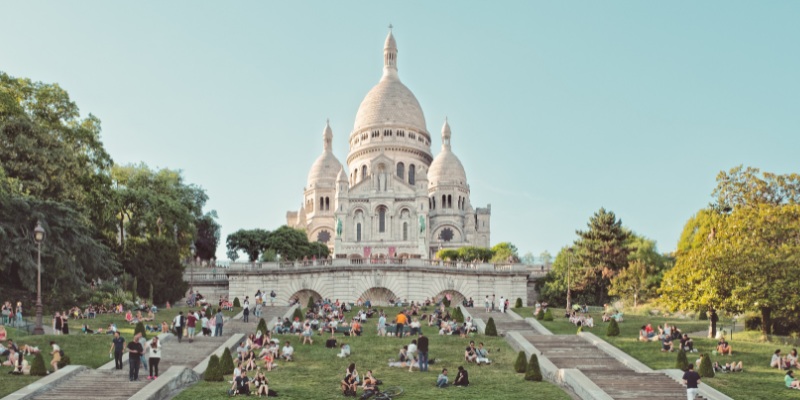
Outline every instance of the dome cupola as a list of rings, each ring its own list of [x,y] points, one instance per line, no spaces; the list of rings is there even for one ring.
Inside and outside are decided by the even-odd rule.
[[[428,170],[427,176],[429,183],[429,187],[445,185],[467,186],[466,174],[463,166],[459,159],[451,150],[450,137],[451,139],[451,130],[447,118],[442,128],[442,151],[435,157]]]
[[[323,131],[323,152],[315,161],[312,165],[308,175],[307,184],[307,188],[318,186],[334,188],[338,174],[343,171],[343,167],[332,151],[332,142],[333,134],[328,120]]]

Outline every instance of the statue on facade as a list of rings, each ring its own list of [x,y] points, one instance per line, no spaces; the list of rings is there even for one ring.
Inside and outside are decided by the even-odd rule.
[[[425,219],[423,215],[420,215],[419,217],[419,221],[420,233],[424,233],[425,231]]]
[[[342,231],[342,222],[338,217],[336,220],[336,229],[337,237],[341,237]]]

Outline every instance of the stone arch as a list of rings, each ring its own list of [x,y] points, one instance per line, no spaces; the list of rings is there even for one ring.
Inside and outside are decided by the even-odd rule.
[[[451,306],[454,307],[462,303],[467,297],[460,292],[456,290],[451,289],[447,289],[442,291],[436,295],[436,301],[440,300],[444,296],[448,296],[451,302]]]
[[[363,294],[374,288],[384,288],[397,297],[394,298],[400,298],[407,295],[407,291],[404,290],[405,284],[398,279],[397,273],[390,272],[384,269],[376,268],[371,271],[362,273],[353,279],[351,289],[353,294]],[[387,303],[382,305],[388,305],[388,298],[386,298]]]
[[[372,287],[363,292],[360,297],[364,301],[369,300],[373,306],[386,306],[390,305],[389,299],[397,300],[399,298],[394,292],[387,288],[383,287]]]
[[[302,289],[295,292],[289,298],[290,303],[295,297],[299,300],[298,304],[299,304],[301,308],[305,308],[307,306],[309,298],[313,298],[315,301],[323,298],[321,294],[314,290],[308,289]]]
[[[426,280],[427,290],[427,296],[439,299],[443,295],[449,294],[459,302],[454,304],[459,304],[465,298],[469,298],[470,295],[474,295],[471,285],[474,281],[465,276],[441,274],[437,274]]]

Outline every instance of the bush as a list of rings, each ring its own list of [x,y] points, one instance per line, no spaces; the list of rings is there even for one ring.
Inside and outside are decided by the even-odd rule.
[[[233,301],[233,307],[236,308],[241,308],[241,303],[238,297],[235,297]]]
[[[233,374],[234,369],[234,365],[231,353],[229,348],[225,348],[222,356],[219,360],[219,369],[221,375],[229,375]]]
[[[218,382],[223,381],[223,376],[220,369],[220,362],[219,357],[215,355],[211,355],[208,363],[207,368],[204,374],[204,380],[211,382]]]
[[[538,360],[536,354],[532,354],[528,363],[524,379],[530,381],[542,381],[543,378],[541,372]]]
[[[460,323],[464,323],[464,317],[462,312],[461,311],[460,307],[455,307],[453,312],[452,314],[452,318],[456,321]]]
[[[712,378],[715,376],[710,358],[707,354],[703,354],[698,372],[702,378]]]
[[[262,317],[259,321],[258,326],[257,324],[256,332],[261,331],[262,333],[262,335],[266,336],[267,334],[267,326],[266,322]]]
[[[686,354],[683,348],[682,348],[678,351],[676,363],[676,368],[685,371],[688,369],[689,362]]]
[[[301,321],[305,320],[304,319],[304,316],[302,312],[298,306],[297,309],[296,307],[293,314],[293,318],[295,318]]]
[[[620,332],[619,326],[616,320],[612,318],[609,324],[607,329],[606,336],[610,337],[619,336]]]
[[[544,314],[542,319],[545,321],[553,321],[554,319],[551,310],[548,308],[544,313]]]
[[[583,327],[582,325],[578,327],[577,332],[579,335],[582,331],[583,333]]]
[[[543,320],[544,314],[544,312],[540,307],[539,311],[534,314],[537,320]]]
[[[313,310],[315,306],[315,301],[312,295],[311,297],[309,297],[306,308],[309,310]]]
[[[524,351],[520,351],[514,364],[514,368],[517,373],[525,373],[527,369],[527,361],[526,356]]]
[[[521,298],[517,298],[515,303],[515,307],[513,308],[521,308],[523,307],[523,303]]]
[[[489,336],[498,336],[498,335],[495,323],[493,318],[491,316],[486,324],[484,335]]]
[[[58,368],[62,368],[71,364],[71,360],[69,356],[68,355],[64,355],[58,363],[58,365],[57,363]]]
[[[147,335],[143,322],[142,323],[141,321],[137,323],[134,330],[134,335],[138,333],[140,333],[141,334],[143,338],[147,339]]]
[[[31,365],[30,371],[30,375],[35,376],[43,376],[47,375],[47,371],[45,365],[43,357],[41,353],[37,353]]]

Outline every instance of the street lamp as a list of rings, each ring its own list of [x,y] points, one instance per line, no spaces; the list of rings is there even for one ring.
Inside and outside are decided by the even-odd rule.
[[[33,335],[44,335],[44,330],[42,324],[42,316],[41,285],[41,244],[45,237],[45,231],[38,220],[34,232],[34,240],[36,241],[38,250],[37,265],[37,291],[36,314],[36,324],[33,331]]]
[[[192,255],[190,262],[190,293],[194,293],[193,289],[194,279],[194,267],[195,261],[196,247],[194,243],[190,244],[190,248]]]
[[[567,277],[568,283],[566,306],[566,311],[568,315],[571,310],[571,267],[573,260],[573,249],[569,247],[568,252],[568,258],[567,262],[568,270],[568,275]]]

